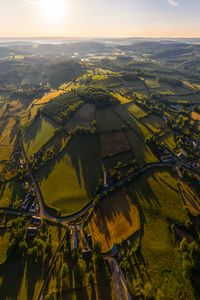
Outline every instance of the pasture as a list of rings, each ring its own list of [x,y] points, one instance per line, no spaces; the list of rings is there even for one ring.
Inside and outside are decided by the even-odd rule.
[[[185,206],[193,216],[199,216],[200,212],[200,200],[197,194],[189,185],[184,182],[180,182],[179,186],[181,195],[183,200],[185,204]]]
[[[149,116],[145,117],[141,120],[141,123],[145,125],[150,130],[154,133],[158,133],[159,132],[163,129],[166,128],[166,124],[162,118],[154,114],[150,114]]]
[[[14,206],[18,203],[22,196],[22,191],[20,186],[20,182],[16,179],[13,180],[6,183],[2,184],[0,192],[0,207],[3,208],[7,208],[11,205],[15,205]]]
[[[105,133],[100,135],[100,140],[102,157],[104,158],[109,156],[113,156],[113,155],[128,151],[130,151],[130,146],[126,137],[125,133],[121,131],[122,132],[110,133]]]
[[[163,144],[169,148],[169,150],[174,151],[177,146],[176,143],[173,133],[168,133],[162,137],[161,140]]]
[[[144,141],[144,140],[139,137],[136,133],[130,130],[126,132],[127,136],[133,155],[139,164],[141,164],[153,162],[157,162],[158,160],[153,153],[149,147]]]
[[[0,266],[6,261],[7,255],[7,250],[9,245],[10,235],[10,234],[7,229],[1,228],[0,229]],[[0,286],[1,284],[1,277],[0,279]]]
[[[134,131],[141,139],[145,139],[145,138],[150,136],[151,134],[148,128],[146,127],[129,112],[124,106],[120,105],[117,105],[113,108],[114,110],[122,121],[123,121],[125,125]]]
[[[131,104],[127,106],[128,110],[134,117],[138,119],[143,118],[147,116],[147,113],[137,105],[135,104]]]
[[[57,97],[61,95],[62,93],[63,95],[63,91],[61,90],[58,90],[54,91],[49,92],[51,93],[46,93],[42,98],[35,100],[34,104],[41,105],[48,103],[48,102]]]
[[[179,256],[177,255],[172,235],[169,229],[169,225],[168,220],[172,220],[185,223],[188,219],[188,218],[183,208],[183,203],[179,195],[176,179],[167,171],[163,171],[150,171],[138,178],[130,187],[130,192],[133,198],[140,207],[140,211],[142,216],[141,225],[142,232],[141,243],[141,254],[147,267],[147,271],[150,276],[152,285],[156,288],[165,289],[162,291],[166,294],[167,298],[173,298],[179,289],[180,290],[184,299],[190,299],[191,287],[189,281],[184,281],[181,263]]]
[[[28,128],[25,133],[23,138],[25,150],[29,158],[30,157],[35,153],[39,150],[40,150],[43,145],[48,142],[48,141],[54,134],[56,127],[50,120],[45,117],[41,116],[38,116]]]
[[[13,152],[16,139],[16,137],[18,126],[15,119],[14,118],[10,118],[6,120],[0,122],[0,160],[9,160]]]
[[[118,191],[107,197],[102,199],[97,207],[92,214],[87,224],[90,232],[94,240],[100,242],[102,247],[102,251],[106,252],[110,250],[114,244],[119,243],[127,239],[132,235],[137,232],[140,228],[140,219],[138,210],[136,205],[132,199],[128,195],[125,190],[122,189]]]
[[[112,94],[115,98],[117,98],[120,103],[122,104],[126,104],[131,102],[132,100],[132,99],[126,96],[116,92]]]
[[[75,137],[57,157],[42,168],[37,172],[36,176],[40,186],[45,204],[48,206],[53,207],[60,211],[62,215],[69,215],[81,209],[88,203],[95,192],[99,179],[102,175],[102,166],[98,144],[98,140],[96,136],[84,136],[80,137]]]

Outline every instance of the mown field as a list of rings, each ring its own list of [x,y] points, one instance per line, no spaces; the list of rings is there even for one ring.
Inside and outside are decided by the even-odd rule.
[[[123,189],[120,190],[112,194],[112,195],[102,199],[99,204],[97,208],[96,208],[87,224],[90,232],[94,240],[100,242],[102,246],[102,251],[106,252],[110,250],[114,244],[119,243],[128,238],[140,229],[140,222],[139,213],[136,205]]]
[[[40,105],[48,103],[48,102],[62,94],[63,94],[63,91],[61,90],[57,90],[59,91],[53,91],[44,95],[43,97],[39,99],[34,102],[35,104]]]
[[[126,134],[133,154],[135,158],[139,164],[149,163],[153,162],[157,162],[158,160],[153,153],[149,147],[144,141],[144,140],[139,137],[134,131],[129,130]]]
[[[98,138],[94,136],[75,137],[67,146],[62,153],[44,167],[38,171],[37,176],[45,203],[61,211],[63,215],[71,214],[81,209],[90,201],[90,197],[94,195],[98,181],[101,176],[102,168],[98,143]]]
[[[134,200],[138,203],[141,217],[141,231],[142,235],[141,240],[141,254],[147,269],[148,279],[151,283],[154,289],[160,289],[167,299],[194,299],[190,282],[183,277],[182,266],[174,244],[173,238],[169,229],[169,219],[183,223],[187,222],[187,216],[185,211],[183,208],[183,203],[178,190],[176,179],[167,171],[161,171],[150,171],[140,177],[131,185],[130,192]]]
[[[15,119],[14,118],[10,118],[8,119],[0,122],[0,160],[9,160],[9,159],[13,152],[16,139],[16,137],[18,126]]]
[[[26,131],[23,139],[24,143],[24,147],[26,152],[28,156],[29,157],[39,150],[54,134],[56,127],[57,126],[50,121],[50,120],[45,117],[41,116],[39,116],[39,117],[35,119],[28,129]]]
[[[6,261],[7,255],[7,251],[9,244],[10,234],[8,230],[3,228],[0,228],[0,265],[4,263]],[[1,284],[1,277],[0,279],[0,286]]]
[[[176,143],[173,133],[169,133],[167,134],[161,139],[165,146],[166,146],[172,151],[174,151],[177,146],[176,147]]]
[[[128,110],[135,118],[139,119],[147,116],[147,113],[143,110],[137,105],[136,104],[132,104],[128,106]]]

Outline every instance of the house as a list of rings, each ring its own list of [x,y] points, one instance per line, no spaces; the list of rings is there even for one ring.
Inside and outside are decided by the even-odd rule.
[[[87,260],[91,258],[92,256],[92,251],[91,250],[83,249],[82,254],[82,258],[83,260]]]
[[[31,221],[34,225],[38,227],[39,226],[40,226],[42,221],[41,217],[33,216],[31,219]]]
[[[27,232],[27,237],[35,237],[37,234],[37,227],[28,227]]]

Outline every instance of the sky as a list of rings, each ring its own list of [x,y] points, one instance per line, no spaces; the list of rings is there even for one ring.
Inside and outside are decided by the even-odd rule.
[[[0,0],[0,37],[200,37],[200,0]]]

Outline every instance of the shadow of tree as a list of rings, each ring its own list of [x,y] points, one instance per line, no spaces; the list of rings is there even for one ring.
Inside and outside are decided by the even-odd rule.
[[[25,266],[25,262],[17,257],[18,256],[13,256],[8,259],[4,264],[0,265],[0,276],[2,279],[0,287],[0,299],[3,300],[12,299],[10,300],[15,300],[19,299],[18,296],[21,286],[22,283]]]

